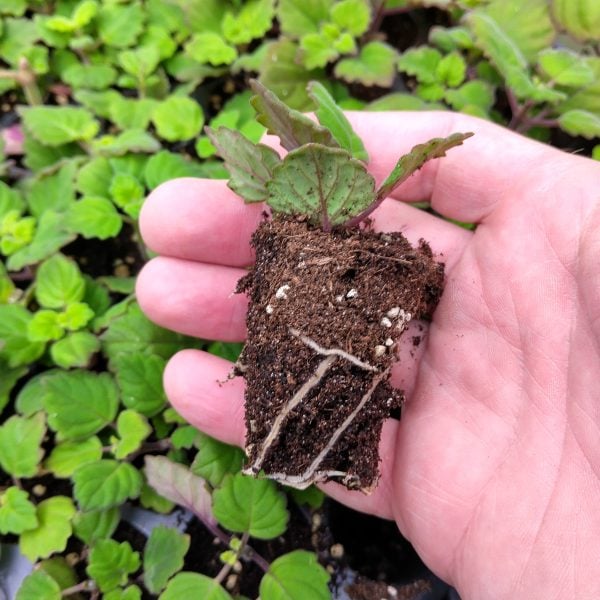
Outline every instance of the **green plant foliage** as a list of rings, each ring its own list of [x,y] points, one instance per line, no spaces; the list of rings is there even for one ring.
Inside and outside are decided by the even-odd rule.
[[[23,417],[15,415],[6,420],[0,428],[0,465],[5,472],[15,477],[33,477],[36,473],[43,454],[41,445],[46,429],[44,414],[38,413],[30,417]]]
[[[48,574],[42,570],[38,570],[28,575],[23,581],[17,593],[15,600],[60,600],[62,596],[60,587],[56,581]]]
[[[73,529],[76,536],[87,545],[92,546],[99,540],[110,538],[113,534],[117,527],[120,519],[120,511],[118,507],[114,507],[106,510],[95,510],[83,512],[78,512],[73,519]]]
[[[577,38],[583,40],[587,40],[600,38],[600,5],[592,0],[552,0],[551,4],[553,16],[559,26]]]
[[[121,412],[117,420],[117,438],[112,438],[114,446],[113,455],[118,459],[123,459],[140,448],[144,440],[151,434],[152,430],[146,418],[141,414],[133,410],[129,409]]]
[[[333,4],[333,0],[280,0],[278,10],[278,16],[283,32],[291,36],[299,37],[305,34],[314,33],[318,31],[320,24],[328,18],[330,9]]]
[[[54,474],[57,478],[66,478],[71,477],[78,468],[83,465],[100,460],[102,456],[102,444],[100,440],[97,436],[92,436],[84,440],[72,442],[67,441],[57,444],[53,449],[45,462],[45,467]]]
[[[241,470],[244,459],[244,453],[238,448],[221,442],[203,434],[199,434],[199,450],[191,466],[192,472],[206,480],[211,486],[216,487],[220,486],[226,475],[235,473]]]
[[[204,119],[201,107],[194,101],[186,97],[172,96],[156,106],[151,117],[159,135],[159,136],[168,141],[177,141],[190,139],[198,135],[204,123]]]
[[[29,340],[28,333],[28,328],[32,318],[32,314],[21,306],[15,305],[0,305],[0,339],[2,343],[0,346],[0,358],[4,359],[9,367],[13,368],[30,363],[37,359],[44,352],[44,344],[40,342],[33,342]]]
[[[138,570],[140,566],[140,557],[138,552],[133,551],[129,542],[119,543],[111,539],[104,539],[96,542],[91,550],[86,571],[96,583],[102,592],[108,592],[127,583],[130,574]]]
[[[177,600],[184,598],[191,600],[233,600],[229,593],[217,582],[213,579],[204,575],[190,572],[181,572],[174,576],[169,582],[164,592],[159,596],[159,600]]]
[[[40,143],[53,147],[76,141],[89,141],[99,132],[99,125],[90,112],[82,108],[68,107],[36,107],[34,108],[24,108],[20,110],[25,126]]]
[[[395,50],[384,42],[374,41],[363,46],[357,58],[346,58],[337,63],[334,71],[336,76],[350,83],[359,82],[367,86],[377,85],[384,87],[391,86],[396,74],[395,70],[396,54]]]
[[[39,524],[35,505],[29,501],[27,492],[24,491],[15,486],[11,486],[4,491],[0,496],[0,534],[20,534],[25,531],[37,528]]]
[[[83,298],[85,283],[80,271],[75,262],[65,257],[61,254],[56,254],[41,264],[37,275],[35,295],[40,306],[47,308],[62,308],[73,302],[78,302]]]
[[[185,556],[190,546],[190,537],[166,526],[160,525],[153,529],[146,544],[143,557],[144,575],[144,582],[147,589],[151,592],[157,594],[163,590],[172,576],[183,568]]]
[[[276,485],[271,481],[264,479],[255,479],[238,473],[226,477],[221,486],[213,493],[213,512],[220,524],[232,531],[241,533],[248,532],[253,537],[261,539],[272,539],[283,533],[286,529],[288,518],[285,497],[277,489]]]

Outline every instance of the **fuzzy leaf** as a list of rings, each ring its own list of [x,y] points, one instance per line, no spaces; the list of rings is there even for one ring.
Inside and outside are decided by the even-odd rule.
[[[102,197],[85,197],[80,200],[70,205],[67,211],[66,218],[67,226],[73,231],[81,235],[87,239],[95,238],[105,240],[117,236],[123,225],[123,221],[112,203],[108,200]]]
[[[69,161],[55,174],[39,178],[31,184],[27,198],[30,212],[34,216],[39,217],[45,212],[49,210],[54,210],[58,212],[64,211],[75,200],[75,193],[73,181],[77,168],[76,161]]]
[[[459,53],[453,52],[443,57],[437,66],[436,71],[436,78],[444,84],[452,88],[457,87],[464,81],[467,66],[465,61]]]
[[[5,359],[8,367],[13,368],[28,364],[36,360],[44,351],[44,343],[40,342],[33,342],[29,340],[28,331],[29,325],[32,319],[32,314],[24,308],[18,305],[12,304],[10,305],[0,305],[0,358]]]
[[[315,554],[302,550],[297,550],[279,557],[271,564],[269,570],[263,577],[260,584],[260,600],[303,600],[309,596],[312,600],[328,600],[331,594],[327,585],[330,577],[326,570],[319,564]]]
[[[103,5],[97,17],[98,31],[100,38],[105,44],[119,48],[127,47],[134,44],[138,36],[142,33],[145,15],[140,3],[135,2],[127,5],[117,4],[107,4]]]
[[[46,430],[45,418],[43,413],[38,413],[28,418],[15,415],[6,420],[0,428],[0,465],[5,472],[15,477],[32,477],[36,475],[43,453],[41,446]]]
[[[308,93],[317,106],[315,113],[321,125],[330,131],[340,146],[349,152],[356,158],[364,161],[368,161],[368,154],[361,140],[353,130],[351,125],[340,108],[324,86],[320,83],[315,81],[308,84]]]
[[[64,312],[59,313],[59,324],[66,329],[70,331],[75,331],[84,327],[93,317],[94,313],[90,307],[85,302],[72,302],[65,308]]]
[[[59,321],[60,319],[59,313],[53,310],[47,310],[41,309],[36,312],[28,325],[27,336],[33,342],[45,342],[60,339],[64,334],[64,329]]]
[[[402,71],[417,78],[420,83],[436,83],[436,72],[439,64],[442,59],[440,52],[432,48],[425,46],[420,47],[411,48],[402,53],[398,60],[398,68]]]
[[[20,537],[19,546],[21,551],[31,562],[35,562],[38,558],[45,558],[56,552],[64,551],[72,531],[71,521],[75,513],[75,508],[71,499],[64,496],[54,496],[39,503],[37,507],[37,517],[39,524],[37,528],[23,532]]]
[[[19,111],[23,119],[25,126],[38,141],[49,146],[57,146],[75,141],[89,141],[99,132],[99,125],[90,112],[83,108],[69,107],[39,106],[41,107],[21,108]]]
[[[19,392],[15,401],[15,407],[17,412],[25,416],[29,417],[38,412],[43,410],[43,399],[47,391],[41,382],[57,374],[58,371],[45,371],[35,376],[31,377]]]
[[[342,224],[368,207],[375,200],[374,179],[367,171],[363,163],[351,157],[345,150],[329,148],[315,144],[308,144],[287,154],[283,162],[274,169],[273,178],[267,185],[269,193],[268,204],[276,211],[288,214],[306,214],[313,223],[321,223],[324,228]]]
[[[445,138],[435,138],[425,143],[413,147],[409,153],[401,157],[392,171],[377,191],[377,199],[381,200],[389,196],[393,190],[406,180],[412,174],[419,169],[429,160],[445,156],[446,152],[453,147],[461,145],[464,140],[472,136],[472,133],[455,133]]]
[[[174,529],[160,524],[152,530],[145,547],[143,560],[144,584],[149,591],[154,594],[160,593],[172,576],[183,568],[185,556],[190,546],[190,536]]]
[[[339,55],[339,51],[334,47],[333,40],[320,31],[319,33],[309,33],[302,37],[300,44],[302,63],[307,69],[312,69],[324,67],[329,63],[337,59]]]
[[[125,588],[118,588],[111,591],[103,595],[103,600],[141,600],[142,596],[142,593],[140,589],[137,585],[132,585]]]
[[[139,497],[143,480],[141,475],[137,469],[128,463],[104,459],[81,466],[73,475],[72,479],[74,483],[74,496],[78,502],[81,509],[85,511],[110,508],[122,504],[125,500]]]
[[[244,460],[244,454],[242,450],[236,447],[223,443],[204,434],[199,433],[199,450],[191,466],[192,472],[209,482],[212,487],[219,487],[226,475],[236,473],[240,471]]]
[[[559,118],[558,121],[561,128],[568,133],[575,136],[580,135],[588,139],[592,139],[596,137],[600,137],[600,116],[588,111],[575,109],[564,112]]]
[[[60,587],[56,581],[48,574],[42,570],[37,570],[26,576],[20,586],[14,600],[61,600],[62,596]]]
[[[80,331],[70,334],[53,344],[50,349],[50,354],[53,361],[57,366],[67,369],[74,367],[86,367],[90,362],[91,358],[100,348],[100,343],[97,337],[91,333],[86,331]]]
[[[281,162],[279,155],[271,148],[261,144],[253,144],[237,131],[223,127],[214,130],[207,127],[207,134],[218,151],[219,155],[224,159],[226,167],[230,174],[229,187],[247,202],[260,202],[265,200],[268,194],[266,184],[272,177],[274,167]]]
[[[344,59],[337,63],[334,70],[336,76],[350,83],[359,82],[367,86],[391,87],[395,77],[396,50],[381,41],[372,41],[363,46],[358,57]]]
[[[72,260],[61,254],[56,254],[41,264],[37,272],[35,293],[36,299],[41,306],[47,308],[62,308],[73,302],[79,302],[83,297],[85,289],[85,282],[77,264]]]
[[[594,81],[594,72],[582,56],[571,51],[563,49],[558,50],[552,49],[547,49],[540,53],[538,57],[538,64],[545,75],[558,84],[570,87],[578,87],[588,85]]]
[[[0,413],[9,402],[11,397],[11,392],[20,378],[28,372],[27,367],[8,368],[4,362],[0,360]],[[0,282],[0,288],[1,286],[1,280]]]
[[[21,193],[17,190],[13,189],[4,182],[0,182],[0,219],[6,214],[11,211],[16,211],[20,213],[22,212],[25,206]]]
[[[38,568],[49,575],[58,583],[62,591],[77,584],[78,580],[77,576],[73,567],[69,565],[64,557],[60,556],[56,556],[44,560],[40,562]]]
[[[38,525],[38,521],[36,511],[36,507],[29,501],[27,492],[15,486],[11,486],[0,495],[0,534],[4,535],[10,533],[18,535],[27,530],[35,529]]]
[[[271,28],[274,15],[274,4],[273,0],[249,0],[242,5],[239,11],[236,15],[229,11],[225,13],[222,23],[222,29],[225,39],[235,45],[246,44],[257,38],[262,38]]]
[[[119,99],[112,103],[110,107],[110,118],[121,130],[134,129],[146,129],[150,121],[153,111],[158,103],[155,100],[147,98],[138,99],[132,98],[119,97]]]
[[[429,42],[445,52],[451,52],[455,50],[469,50],[473,48],[473,39],[471,33],[466,27],[458,26],[454,27],[434,26],[429,30]]]
[[[288,107],[272,92],[257,81],[253,80],[250,85],[255,94],[250,101],[257,114],[256,120],[267,128],[268,133],[276,135],[280,138],[281,145],[289,152],[307,143],[317,143],[332,147],[338,147],[339,145],[327,129],[319,125],[301,113]]]
[[[208,63],[214,66],[225,65],[231,64],[238,56],[236,48],[228,44],[219,34],[211,32],[205,32],[203,33],[196,33],[185,46],[185,52],[187,56],[202,64]]]
[[[103,157],[97,157],[82,166],[77,175],[75,186],[78,191],[85,196],[98,197],[108,197],[110,184],[114,173],[112,168],[107,158]]]
[[[479,80],[472,80],[453,90],[447,90],[445,94],[445,100],[456,110],[462,110],[469,107],[477,107],[486,112],[490,110],[494,102],[494,92],[492,86],[486,82]]]
[[[199,177],[203,176],[203,172],[199,164],[187,160],[182,156],[178,154],[172,153],[166,150],[162,150],[151,157],[148,161],[145,168],[144,175],[146,186],[151,190],[155,188],[162,183],[171,179],[182,177]]]
[[[341,0],[332,6],[330,13],[332,21],[339,27],[348,31],[355,37],[360,36],[367,31],[371,18],[371,6],[369,0]]]
[[[117,383],[119,387],[123,404],[127,407],[149,417],[156,415],[166,405],[166,398],[162,384],[162,375],[166,364],[163,358],[154,354],[150,355],[138,353],[122,353],[113,360]]]
[[[92,436],[80,442],[72,442],[68,441],[57,444],[52,450],[45,462],[45,468],[52,472],[56,478],[69,478],[80,466],[97,461],[102,457],[102,444],[97,436]]]
[[[140,81],[149,77],[156,69],[160,61],[160,54],[157,48],[153,46],[142,46],[131,50],[125,51],[119,54],[118,61],[124,71],[135,78]]]
[[[112,536],[118,525],[120,520],[120,512],[119,507],[114,507],[106,510],[101,510],[82,512],[77,513],[73,520],[73,527],[75,535],[82,541],[89,546],[93,546],[98,540],[109,538]]]
[[[114,381],[108,373],[97,374],[83,370],[62,371],[44,380],[43,385],[47,391],[43,403],[48,415],[48,423],[51,429],[57,432],[62,439],[75,440],[85,438],[99,431],[114,419],[118,406],[118,391]]]
[[[160,150],[160,144],[152,135],[145,131],[140,129],[130,129],[115,136],[111,135],[106,135],[93,141],[93,149],[102,155],[111,156],[121,156],[130,152],[141,153],[154,153]]]
[[[188,140],[196,136],[200,133],[204,120],[203,112],[199,104],[190,98],[181,96],[171,96],[157,105],[152,114],[152,120],[160,137],[170,142]]]
[[[272,539],[280,535],[285,531],[289,515],[286,509],[286,500],[284,495],[279,492],[274,482],[266,479],[258,479],[238,473],[225,479],[220,487],[213,494],[213,513],[222,526],[234,532],[248,532],[253,537],[260,539]]]
[[[329,10],[333,4],[333,0],[280,0],[278,8],[278,18],[283,32],[293,37],[300,37],[306,34],[317,32],[322,22],[328,20],[329,16]]]
[[[92,548],[89,557],[89,562],[86,572],[96,583],[102,592],[108,592],[127,583],[130,575],[140,568],[140,557],[138,552],[133,551],[129,542],[119,543],[111,539],[98,540]]]
[[[75,88],[84,88],[98,90],[104,89],[113,84],[116,79],[117,73],[115,69],[109,65],[101,64],[97,65],[73,65],[64,71],[62,77],[65,82]]]
[[[145,458],[145,473],[148,484],[163,497],[191,511],[202,521],[206,523],[216,523],[211,508],[211,496],[207,489],[203,479],[193,474],[189,468],[174,462],[163,456],[147,456]]]
[[[581,40],[598,40],[600,37],[600,4],[594,0],[552,0],[552,8],[553,16],[561,28]]]
[[[142,443],[150,434],[153,431],[145,417],[136,411],[128,409],[121,412],[117,420],[117,432],[120,439],[116,440],[113,453],[116,459],[123,459],[133,452],[139,449]]]
[[[233,600],[229,593],[215,580],[205,575],[189,572],[183,572],[176,575],[169,582],[164,592],[159,596],[159,600],[181,600],[181,598],[186,598],[186,600]]]

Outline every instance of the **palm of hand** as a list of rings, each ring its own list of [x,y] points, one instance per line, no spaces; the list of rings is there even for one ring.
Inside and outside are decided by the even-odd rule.
[[[376,216],[376,226],[430,239],[435,250],[443,251],[447,264],[447,287],[432,323],[416,380],[407,383],[409,400],[402,424],[387,423],[382,441],[382,480],[371,498],[327,485],[331,494],[356,508],[393,518],[432,569],[457,587],[466,598],[548,597],[550,591],[559,597],[597,597],[600,589],[590,589],[593,553],[599,551],[600,517],[592,507],[600,502],[600,453],[597,442],[600,407],[593,397],[600,368],[598,318],[600,302],[599,270],[593,260],[600,246],[590,233],[600,225],[600,213],[589,193],[598,174],[586,161],[570,157],[469,119],[453,124],[440,115],[437,124],[421,116],[413,122],[415,140],[446,134],[451,130],[480,129],[480,151],[451,156],[428,166],[399,193],[408,198],[430,197],[434,207],[445,216],[481,223],[474,235],[397,203],[387,201]],[[199,267],[181,259],[193,259],[225,265],[242,265],[249,252],[240,248],[260,216],[254,206],[237,242],[233,234],[218,257],[210,249],[190,250],[181,239],[176,244],[164,233],[166,212],[177,215],[172,206],[174,191],[150,200],[141,221],[147,241],[155,249],[174,258],[154,260],[141,275],[137,290],[144,310],[161,324],[196,335],[236,339],[243,334],[243,308],[236,299],[228,309],[219,288],[230,289],[240,272],[205,265],[197,277],[213,287],[212,294],[189,287],[183,292],[180,281]],[[201,381],[190,369],[212,374],[211,383],[229,368],[206,356],[187,352],[173,360],[166,374],[167,391],[179,410],[208,433],[231,443],[242,443],[241,385],[234,382],[225,392]],[[381,115],[356,116],[359,133],[368,131],[374,145],[391,126]],[[371,166],[376,173],[389,171],[390,156]],[[191,298],[205,306],[192,318]],[[189,248],[202,238],[196,222]],[[213,312],[215,331],[201,321]],[[395,377],[407,379],[406,367],[399,367]],[[565,550],[570,552],[569,562],[556,561]],[[169,276],[180,289],[169,289]]]

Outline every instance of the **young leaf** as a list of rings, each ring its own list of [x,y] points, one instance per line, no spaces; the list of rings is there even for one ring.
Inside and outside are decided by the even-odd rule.
[[[279,155],[271,148],[262,144],[253,144],[237,131],[222,127],[215,130],[207,127],[206,131],[208,136],[225,162],[226,167],[230,174],[229,187],[247,202],[260,202],[266,200],[268,194],[266,183],[273,177],[273,168],[281,162]]]
[[[235,45],[247,44],[254,39],[261,38],[271,29],[274,15],[274,0],[249,0],[241,6],[239,12],[235,15],[229,11],[225,13],[222,23],[222,29],[225,39]]]
[[[157,594],[162,591],[171,577],[182,569],[184,564],[184,558],[190,546],[190,536],[174,529],[160,524],[152,530],[145,547],[143,558],[144,584],[151,593]]]
[[[103,600],[141,600],[142,596],[142,593],[140,589],[137,585],[132,585],[125,588],[118,588],[111,591],[103,595]]]
[[[553,16],[559,25],[575,37],[582,40],[597,40],[600,36],[600,5],[593,0],[552,0],[551,4],[552,8]]]
[[[54,579],[43,570],[38,570],[31,573],[25,577],[15,597],[15,600],[61,600],[62,596],[60,587]]]
[[[38,141],[49,146],[57,146],[75,141],[89,141],[99,132],[99,125],[90,112],[83,108],[75,107],[69,107],[39,106],[41,107],[21,108],[19,112],[23,119],[25,126]]]
[[[92,436],[87,439],[80,442],[72,442],[68,441],[57,444],[52,450],[45,462],[45,468],[52,472],[56,478],[69,478],[80,466],[100,460],[102,456],[102,444],[97,436]]]
[[[581,55],[565,49],[546,49],[538,54],[538,63],[544,74],[557,84],[572,87],[579,87],[587,85],[593,82],[594,78],[594,72]]]
[[[154,99],[146,98],[137,99],[120,96],[110,106],[109,111],[111,120],[122,130],[133,129],[146,129],[151,119],[152,114],[158,102]]]
[[[138,129],[131,129],[120,133],[118,136],[106,135],[93,141],[92,146],[95,151],[106,156],[122,156],[130,152],[141,153],[153,153],[160,150],[160,144],[154,137],[144,130]]]
[[[331,594],[327,585],[330,577],[326,570],[319,564],[315,554],[302,550],[297,550],[277,558],[270,566],[269,570],[262,578],[259,589],[261,600],[303,600],[309,597],[313,600],[328,600]]]
[[[283,32],[293,37],[300,37],[309,33],[317,32],[322,22],[328,20],[330,9],[334,3],[333,0],[280,0],[278,7],[278,18]]]
[[[122,227],[123,223],[122,219],[112,203],[106,199],[101,197],[85,197],[80,200],[70,205],[66,214],[66,223],[68,228],[87,239],[96,238],[104,240],[117,236]]]
[[[5,182],[0,182],[0,219],[7,213],[11,211],[16,211],[20,214],[25,208],[25,203],[19,191],[10,187]]]
[[[12,369],[6,366],[5,362],[0,359],[0,413],[9,402],[11,397],[11,392],[20,378],[28,372],[28,369],[24,367],[19,367]]]
[[[43,413],[38,413],[28,418],[15,415],[6,420],[0,428],[0,465],[5,472],[15,477],[32,477],[36,475],[43,453],[41,446],[46,430],[45,419]]]
[[[595,137],[600,137],[600,116],[589,111],[573,109],[565,112],[559,117],[558,122],[561,128],[568,133],[575,136],[580,135],[588,139],[592,139]]]
[[[300,41],[300,45],[302,64],[308,69],[313,69],[323,67],[338,58],[339,52],[334,45],[334,41],[322,32],[305,34]]]
[[[174,576],[169,582],[164,592],[159,596],[159,600],[180,600],[185,597],[188,600],[233,600],[229,593],[214,579],[202,574],[187,572],[182,572]]]
[[[225,444],[204,434],[199,434],[199,450],[191,466],[191,470],[196,474],[208,481],[212,487],[219,487],[227,474],[232,474],[240,471],[244,460],[244,454],[242,450],[236,447]]]
[[[82,166],[77,175],[75,186],[77,190],[84,196],[101,197],[109,197],[109,189],[114,173],[107,158],[103,157],[97,157]]]
[[[280,139],[281,144],[286,150],[290,151],[309,143],[317,143],[336,148],[340,146],[327,129],[317,124],[301,113],[288,107],[271,91],[255,80],[252,80],[250,85],[255,94],[250,101],[257,114],[256,120],[268,129],[268,133],[277,135]]]
[[[28,530],[34,529],[39,525],[36,511],[36,507],[29,501],[27,492],[15,486],[11,486],[0,495],[0,534],[4,535],[10,533],[18,535]]]
[[[459,86],[464,80],[466,73],[467,66],[465,61],[459,53],[454,52],[444,56],[438,64],[436,70],[436,76],[437,80],[450,87],[454,88]]]
[[[54,343],[50,348],[50,355],[54,363],[58,366],[67,369],[75,367],[86,367],[90,362],[92,356],[100,350],[100,342],[98,338],[90,332],[84,331],[79,331],[67,334],[64,338]]]
[[[194,474],[186,467],[161,456],[145,456],[145,470],[147,483],[162,496],[191,511],[204,523],[214,524],[215,520],[211,508],[211,497],[206,488],[204,480]]]
[[[112,536],[118,525],[120,520],[120,511],[119,507],[114,507],[110,509],[82,512],[78,512],[73,519],[73,526],[74,534],[83,542],[89,546],[93,546],[98,540],[109,538]]]
[[[58,433],[60,438],[67,440],[76,440],[85,438],[98,432],[114,419],[118,406],[118,390],[114,381],[108,373],[97,374],[83,370],[63,371],[43,380],[43,385],[47,391],[43,401],[44,407],[48,414],[48,424],[50,428]]]
[[[133,452],[139,449],[142,443],[150,434],[152,430],[144,416],[133,410],[128,409],[121,412],[117,420],[117,432],[120,438],[116,438],[113,453],[116,459],[123,459]]]
[[[151,190],[157,187],[162,183],[171,179],[182,177],[202,177],[203,173],[201,166],[186,159],[181,155],[162,150],[151,157],[147,163],[144,172],[144,179],[147,187]]]
[[[45,211],[52,210],[59,212],[65,211],[75,198],[75,192],[73,182],[74,177],[77,170],[77,161],[71,160],[66,163],[57,173],[47,176],[37,178],[30,186],[28,191],[27,198],[30,213],[39,218]]]
[[[138,1],[127,5],[117,4],[111,4],[103,5],[97,17],[98,31],[100,38],[105,44],[119,48],[123,48],[133,45],[143,30],[145,16],[143,8]]]
[[[43,342],[33,342],[29,340],[28,333],[29,325],[33,317],[31,313],[19,305],[13,304],[9,305],[0,305],[0,357],[6,361],[8,367],[13,368],[28,364],[36,360],[43,353],[45,345]]]
[[[63,496],[55,496],[38,503],[37,510],[38,527],[24,532],[20,536],[19,544],[20,550],[32,563],[39,558],[45,558],[56,552],[64,551],[72,531],[71,521],[75,513],[75,509],[71,498]]]
[[[367,31],[371,18],[371,6],[369,0],[341,0],[332,6],[330,13],[332,20],[340,29],[344,29],[350,32],[353,36],[358,37]]]
[[[350,83],[359,82],[367,86],[391,87],[396,74],[395,66],[396,58],[396,52],[391,46],[379,41],[372,41],[363,46],[358,57],[344,59],[338,62],[334,70],[336,76]]]
[[[109,65],[81,65],[77,64],[70,67],[65,70],[62,75],[63,80],[74,88],[84,88],[97,90],[101,90],[106,88],[113,84],[117,77],[117,73],[115,69]]]
[[[369,157],[367,152],[361,140],[353,130],[351,125],[340,108],[324,86],[316,80],[308,84],[307,91],[312,100],[316,103],[317,107],[315,112],[320,124],[328,129],[341,147],[351,153],[355,158],[367,162]]]
[[[282,534],[286,529],[288,518],[285,496],[279,492],[276,485],[270,480],[253,478],[238,473],[225,479],[221,487],[213,492],[213,513],[221,525],[234,532],[247,532],[253,537],[260,539],[272,539]]]
[[[38,303],[44,308],[62,308],[73,302],[79,302],[83,297],[85,289],[85,282],[77,264],[72,260],[61,254],[56,254],[41,264],[37,272],[35,294]]]
[[[75,331],[83,327],[93,318],[94,314],[91,308],[85,302],[74,302],[67,305],[63,313],[59,313],[59,324],[69,331]]]
[[[150,355],[138,353],[121,354],[114,359],[113,364],[115,371],[117,383],[121,392],[122,401],[125,406],[149,417],[156,415],[166,405],[166,398],[162,384],[162,376],[166,362],[162,357],[155,355]]]
[[[185,54],[189,57],[201,64],[207,63],[215,66],[231,64],[238,56],[236,48],[226,42],[221,35],[213,32],[195,33],[185,47]]]
[[[140,568],[140,557],[138,552],[133,551],[129,542],[119,543],[111,539],[104,539],[96,542],[92,548],[89,557],[89,562],[86,572],[96,583],[102,592],[108,592],[127,583],[130,575]]]
[[[171,142],[188,140],[198,135],[202,128],[204,121],[204,117],[203,112],[199,104],[190,98],[182,96],[172,96],[162,101],[155,107],[152,116],[152,120],[160,137]]]
[[[28,325],[27,336],[33,342],[45,342],[60,339],[64,334],[64,329],[59,322],[59,314],[52,310],[48,310],[40,309],[35,313]]]
[[[74,496],[78,502],[81,509],[85,511],[110,508],[122,504],[125,500],[136,498],[140,495],[143,478],[137,469],[128,463],[104,459],[95,462],[86,464],[77,469],[72,478],[74,485]]]
[[[456,110],[467,110],[471,107],[476,107],[487,113],[493,105],[494,101],[494,91],[491,85],[484,81],[480,80],[471,80],[456,89],[446,91],[445,96],[445,100]]]
[[[367,171],[363,163],[351,157],[345,150],[329,148],[315,144],[308,144],[287,154],[282,163],[274,169],[272,180],[266,185],[269,192],[268,204],[276,211],[288,214],[306,214],[313,223],[321,223],[325,231],[332,226],[340,225],[367,208],[375,200],[374,179]]]

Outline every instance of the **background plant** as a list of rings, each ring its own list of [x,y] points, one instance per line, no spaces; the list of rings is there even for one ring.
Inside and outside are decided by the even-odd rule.
[[[137,219],[146,194],[166,180],[182,176],[222,178],[228,176],[202,126],[233,128],[256,144],[265,129],[253,119],[248,78],[256,75],[293,109],[315,109],[305,85],[312,79],[321,83],[342,108],[372,110],[455,109],[489,119],[559,146],[600,157],[600,49],[600,8],[596,0],[386,0],[147,0],[143,1],[7,0],[0,2],[0,87],[5,145],[0,155],[0,435],[0,532],[38,566],[19,591],[19,598],[97,597],[134,599],[149,593],[172,599],[197,589],[224,599],[229,576],[253,564],[265,573],[259,588],[262,599],[294,596],[298,579],[315,581],[314,598],[327,597],[327,576],[313,554],[297,551],[267,558],[254,551],[255,541],[284,534],[290,506],[321,502],[317,491],[289,496],[272,483],[240,476],[241,452],[198,433],[169,408],[160,382],[167,358],[183,347],[200,347],[234,360],[240,347],[189,339],[150,324],[134,301],[134,276],[149,254],[138,235]],[[138,550],[116,538],[123,504],[127,502],[166,513],[177,503],[190,509],[219,540],[220,567],[216,573],[187,573],[189,537],[173,529],[160,528]]]

